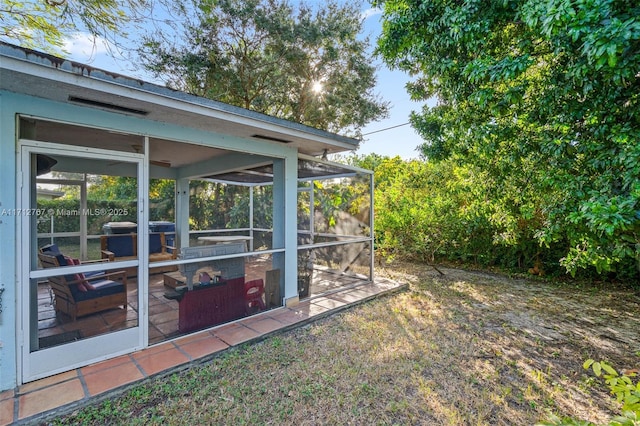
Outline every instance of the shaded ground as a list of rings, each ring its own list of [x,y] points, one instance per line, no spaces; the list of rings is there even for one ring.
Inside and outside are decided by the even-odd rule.
[[[618,368],[640,368],[640,298],[631,291],[574,288],[494,274],[441,268],[446,275],[441,277],[429,266],[397,263],[376,273],[412,284],[409,291],[370,302],[307,326],[228,353],[201,367],[135,387],[125,395],[54,421],[58,423],[115,424],[322,424],[527,425],[546,418],[549,412],[602,423],[618,409],[600,382],[581,368],[586,358],[606,359]]]
[[[438,351],[438,355],[462,355],[448,362],[459,365],[459,371],[452,373],[453,386],[440,384],[440,394],[459,395],[453,405],[462,408],[465,399],[456,388],[460,386],[480,398],[480,402],[469,402],[459,413],[463,423],[532,424],[550,410],[561,415],[573,416],[600,423],[608,418],[617,407],[600,383],[582,369],[582,362],[587,358],[606,359],[619,369],[640,367],[640,296],[630,290],[611,290],[550,284],[539,280],[513,279],[503,275],[441,268],[445,277],[423,266],[404,264],[402,268],[386,269],[388,276],[413,282],[412,289],[416,295],[428,296],[422,300],[426,311],[440,312],[434,316],[439,325],[429,330],[440,334],[443,342],[451,345],[450,350]],[[448,370],[446,357],[442,357],[441,370]],[[492,414],[480,414],[484,406]],[[445,373],[438,378],[445,380]],[[474,386],[466,386],[470,380]]]

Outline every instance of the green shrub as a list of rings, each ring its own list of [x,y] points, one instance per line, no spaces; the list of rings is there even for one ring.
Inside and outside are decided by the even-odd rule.
[[[637,371],[629,371],[622,374],[618,373],[611,365],[604,361],[597,362],[589,358],[582,366],[586,369],[591,369],[596,376],[604,379],[612,394],[621,405],[621,415],[613,418],[606,424],[609,426],[640,426],[640,380],[635,383],[631,379],[637,375]],[[562,419],[554,415],[552,418],[545,422],[538,423],[539,426],[591,426],[595,424],[590,422],[577,420],[566,418]]]

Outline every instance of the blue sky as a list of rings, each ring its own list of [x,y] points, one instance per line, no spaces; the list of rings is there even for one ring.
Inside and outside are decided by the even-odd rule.
[[[422,143],[421,138],[410,125],[403,126],[368,135],[366,133],[401,125],[408,122],[411,111],[420,111],[425,102],[415,102],[411,100],[406,90],[405,85],[410,79],[408,75],[403,72],[389,69],[383,65],[381,59],[375,58],[375,63],[379,65],[376,91],[384,100],[390,102],[391,106],[389,118],[370,124],[363,129],[364,141],[357,153],[359,154],[376,153],[381,155],[392,156],[398,155],[405,159],[418,158],[416,147]],[[374,40],[381,34],[381,14],[372,9],[368,9],[364,12],[367,17],[365,21],[365,32]]]
[[[376,92],[382,99],[390,103],[390,113],[387,119],[369,124],[363,129],[364,139],[360,149],[356,153],[360,155],[374,153],[392,157],[398,155],[404,159],[418,158],[416,148],[421,142],[420,138],[410,125],[403,126],[383,131],[377,131],[407,123],[409,115],[412,110],[419,111],[424,103],[411,101],[404,85],[411,79],[404,72],[388,70],[378,58],[374,58],[374,63],[379,65]],[[125,58],[114,59],[102,42],[94,43],[79,33],[75,38],[69,40],[65,47],[69,54],[69,59],[121,74],[154,82],[152,78]],[[375,40],[381,32],[381,15],[378,11],[365,7],[362,13],[366,16],[365,25],[365,33]],[[368,132],[376,132],[368,136]]]

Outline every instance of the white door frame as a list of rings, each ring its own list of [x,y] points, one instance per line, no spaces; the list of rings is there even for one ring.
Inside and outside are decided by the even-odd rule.
[[[18,374],[19,381],[23,383],[66,371],[137,350],[146,346],[148,337],[148,256],[143,255],[148,251],[148,242],[145,237],[148,233],[148,211],[147,207],[149,174],[147,155],[43,142],[22,139],[18,141],[17,186],[18,202],[16,207],[22,211],[33,209],[31,189],[35,184],[31,179],[31,154],[37,153],[132,163],[137,166],[138,197],[137,214],[139,235],[138,242],[138,259],[117,263],[116,269],[138,267],[138,326],[31,352],[31,334],[35,333],[31,310],[31,287],[30,280],[45,278],[56,274],[56,269],[31,269],[31,260],[38,247],[31,247],[33,239],[31,227],[32,216],[17,215],[17,236],[16,247],[17,251],[18,291]],[[78,266],[66,269],[66,273],[82,272],[89,267]],[[145,138],[145,146],[144,153],[148,153],[148,138]]]

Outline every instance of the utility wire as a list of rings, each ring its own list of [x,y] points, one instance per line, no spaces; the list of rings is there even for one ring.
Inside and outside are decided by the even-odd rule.
[[[368,135],[385,131],[396,128],[408,125],[411,122],[407,122],[402,124],[401,124],[385,128],[362,134],[362,136],[364,136]]]

